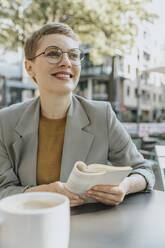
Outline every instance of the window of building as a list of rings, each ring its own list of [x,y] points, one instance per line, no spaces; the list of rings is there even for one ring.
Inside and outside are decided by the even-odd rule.
[[[139,89],[135,88],[134,94],[137,99],[138,96],[138,90]]]
[[[153,96],[153,100],[156,101],[156,94],[154,92]]]
[[[142,73],[141,78],[143,81],[144,79],[144,83],[147,84],[149,79],[149,73],[146,72]]]
[[[120,70],[123,71],[124,71],[124,57],[123,56],[119,56],[120,64]]]
[[[159,102],[162,102],[162,95],[159,95]]]
[[[138,48],[137,50],[137,60],[141,59],[140,58],[140,53]]]
[[[129,64],[128,67],[128,73],[130,73],[130,69],[131,69]]]
[[[136,77],[138,77],[139,73],[139,71],[137,67],[136,69]]]
[[[130,94],[130,87],[128,85],[127,90],[127,96],[131,95]]]
[[[143,57],[145,61],[149,61],[150,59],[150,54],[144,51],[143,53]]]
[[[144,30],[143,35],[144,39],[148,38],[147,37],[147,32],[145,31]]]
[[[148,93],[144,90],[141,91],[142,95],[142,96],[146,96],[146,93]]]

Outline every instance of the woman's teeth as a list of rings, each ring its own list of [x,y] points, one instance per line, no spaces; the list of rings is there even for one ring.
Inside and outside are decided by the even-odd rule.
[[[55,74],[56,77],[66,78],[70,78],[71,76],[72,75],[64,74]]]

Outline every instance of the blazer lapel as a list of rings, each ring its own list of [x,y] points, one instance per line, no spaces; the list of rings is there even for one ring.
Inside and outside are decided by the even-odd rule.
[[[16,173],[21,176],[21,183],[24,185],[36,185],[36,166],[37,158],[38,136],[38,126],[39,120],[40,106],[40,102],[38,97],[37,99],[33,100],[26,108],[22,115],[22,116],[17,125],[15,128],[16,141],[13,145],[14,153],[15,151],[16,169]]]
[[[85,162],[92,143],[94,136],[94,135],[89,133],[82,129],[84,128],[90,124],[90,122],[87,115],[80,102],[73,96],[70,108],[68,112],[67,118],[65,135],[64,140],[63,153],[62,158],[61,171],[60,180],[64,182],[67,181],[69,175],[73,167],[75,162],[80,160]]]

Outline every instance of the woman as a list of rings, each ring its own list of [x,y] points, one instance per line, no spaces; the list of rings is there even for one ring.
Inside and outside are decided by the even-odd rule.
[[[105,102],[90,101],[78,96],[71,94],[78,84],[81,68],[81,62],[83,58],[83,54],[79,47],[79,42],[77,36],[69,26],[61,23],[51,23],[45,25],[34,33],[27,41],[25,47],[25,67],[27,72],[35,81],[38,85],[41,97],[11,106],[0,111],[0,197],[2,198],[9,195],[24,192],[46,191],[62,193],[69,197],[71,206],[75,206],[83,204],[83,200],[77,195],[69,191],[65,188],[65,184],[74,164],[78,160],[83,160],[86,164],[97,163],[107,164],[108,159],[113,165],[126,166],[132,166],[133,169],[129,177],[125,178],[119,186],[104,185],[98,185],[86,192],[86,196],[96,199],[104,204],[115,205],[121,203],[126,195],[132,193],[140,191],[149,191],[153,188],[154,182],[154,176],[152,171],[138,151],[112,110],[110,104]]]

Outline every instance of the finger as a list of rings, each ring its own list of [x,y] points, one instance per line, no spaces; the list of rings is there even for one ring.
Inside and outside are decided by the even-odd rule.
[[[103,192],[97,191],[88,191],[86,194],[87,197],[93,197],[91,198],[95,197],[99,197],[105,199],[106,199],[117,202],[120,200],[118,195],[111,194]]]
[[[96,200],[104,204],[112,206],[116,206],[120,203],[112,200],[111,200],[99,197],[95,197]]]
[[[72,199],[75,200],[80,200],[81,199],[79,195],[74,193],[70,191],[64,186],[64,191],[65,195],[67,195],[72,201]]]
[[[79,201],[73,200],[70,201],[70,206],[73,207],[74,206],[78,206],[84,204],[84,201],[82,200]]]
[[[75,200],[79,201],[81,199],[80,196],[68,191],[65,191],[64,195],[65,194],[70,200],[74,200],[77,201]]]
[[[120,189],[118,185],[113,186],[111,185],[96,185],[91,188],[93,190],[105,192],[113,194],[119,194],[120,193]]]

